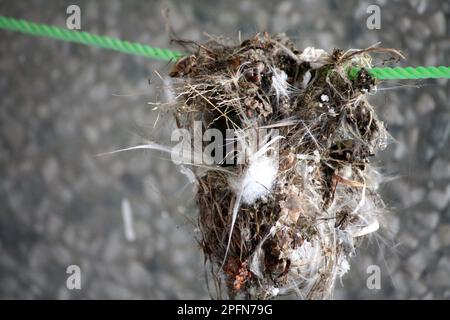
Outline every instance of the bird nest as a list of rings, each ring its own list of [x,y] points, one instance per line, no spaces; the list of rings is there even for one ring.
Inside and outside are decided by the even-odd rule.
[[[364,50],[335,50],[330,53],[310,47],[300,51],[286,35],[258,35],[237,45],[230,44],[221,38],[212,38],[204,44],[181,41],[193,53],[180,59],[171,71],[175,96],[174,113],[178,127],[188,133],[191,138],[202,137],[201,143],[194,143],[193,154],[203,160],[195,164],[200,242],[217,297],[264,299],[294,293],[305,299],[322,299],[331,297],[336,280],[349,270],[349,259],[362,239],[380,227],[380,216],[386,208],[376,189],[383,177],[369,164],[370,157],[386,146],[388,134],[367,99],[367,93],[375,89],[376,81],[365,69],[371,67],[374,52],[401,56],[397,50],[372,47]],[[357,76],[349,78],[349,68],[358,68]],[[206,132],[213,132],[205,139]]]

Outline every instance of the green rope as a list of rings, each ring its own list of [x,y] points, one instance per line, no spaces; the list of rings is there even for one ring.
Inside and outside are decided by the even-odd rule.
[[[149,58],[164,60],[176,59],[184,55],[182,53],[162,48],[158,48],[133,42],[123,41],[118,39],[105,36],[94,35],[83,31],[74,31],[62,28],[29,22],[24,20],[19,20],[12,18],[0,16],[0,29],[4,29],[13,31],[17,31],[35,36],[49,37],[54,39],[109,49],[119,51],[128,54],[140,55]],[[374,77],[381,80],[406,79],[450,78],[450,67],[441,66],[439,67],[416,67],[374,68],[366,70]],[[349,72],[349,78],[354,79],[361,68],[352,67]]]
[[[368,73],[375,78],[380,80],[407,79],[425,79],[450,78],[450,67],[445,66],[433,67],[421,67],[396,67],[392,68],[388,67],[367,69]],[[352,80],[356,77],[360,69],[355,67],[349,71],[349,76]]]
[[[0,16],[0,29],[4,29],[12,31],[16,31],[36,36],[47,37],[55,39],[103,48],[119,51],[124,53],[138,55],[150,58],[165,60],[176,59],[184,54],[177,52],[162,48],[157,48],[137,43],[134,43],[105,36],[100,36],[81,31],[74,31],[62,28],[29,22],[24,20],[19,20],[12,18]]]

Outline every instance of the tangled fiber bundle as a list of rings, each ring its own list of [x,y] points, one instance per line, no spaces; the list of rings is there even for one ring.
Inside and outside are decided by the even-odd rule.
[[[170,74],[174,79],[173,90],[176,97],[174,112],[178,127],[188,132],[194,141],[198,134],[198,122],[202,131],[219,133],[214,151],[205,155],[209,145],[204,136],[201,144],[194,144],[194,155],[202,154],[203,164],[196,166],[197,192],[196,199],[199,209],[198,224],[201,236],[200,241],[218,297],[268,299],[294,292],[302,299],[322,299],[331,297],[336,279],[343,276],[349,269],[349,259],[362,239],[379,228],[381,214],[386,209],[376,190],[382,178],[369,164],[369,158],[385,147],[389,136],[367,99],[366,94],[375,88],[376,82],[364,68],[371,67],[371,54],[377,52],[402,57],[399,52],[393,49],[373,48],[343,51],[336,49],[331,53],[309,47],[302,51],[297,50],[291,40],[283,34],[273,36],[259,35],[234,46],[219,38],[212,38],[204,44],[182,41],[184,45],[192,47],[192,54],[178,61]],[[353,80],[348,77],[349,67],[357,67],[361,70]],[[231,129],[233,136],[227,135]]]

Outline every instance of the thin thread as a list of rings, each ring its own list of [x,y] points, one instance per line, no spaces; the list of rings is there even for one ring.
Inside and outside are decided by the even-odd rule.
[[[0,16],[0,29],[4,29],[12,31],[16,31],[35,36],[46,37],[64,41],[76,43],[114,50],[128,54],[132,54],[160,60],[167,60],[176,59],[183,55],[183,53],[178,52],[167,49],[148,46],[143,44],[120,40],[118,39],[105,36],[94,35],[84,31],[76,31],[43,24],[39,24],[23,20]]]

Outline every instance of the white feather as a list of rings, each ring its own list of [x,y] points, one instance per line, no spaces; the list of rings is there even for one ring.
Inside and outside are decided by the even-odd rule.
[[[128,241],[133,242],[137,239],[136,238],[133,221],[133,215],[130,202],[127,198],[123,198],[122,201],[122,215],[123,219],[125,236]]]
[[[235,202],[233,208],[231,226],[227,245],[222,266],[225,264],[226,259],[231,241],[233,231],[237,216],[241,203],[252,204],[257,200],[270,193],[276,179],[278,171],[278,157],[268,157],[266,154],[269,149],[274,149],[272,145],[284,137],[278,136],[268,142],[250,156],[249,163],[242,176],[240,177],[229,176],[229,184],[236,196]],[[246,146],[249,152],[251,152],[251,146]]]
[[[300,58],[302,61],[309,62],[312,68],[315,69],[319,68],[326,64],[327,60],[329,56],[327,52],[321,49],[317,49],[313,47],[308,47],[304,49],[304,51],[300,54]]]
[[[287,75],[284,71],[280,70],[277,68],[272,68],[272,90],[276,93],[277,101],[279,101],[280,97],[287,97],[288,95],[288,90]]]
[[[242,177],[238,179],[231,177],[230,182],[235,194],[241,193],[242,197],[242,202],[246,204],[252,204],[256,201],[270,192],[276,178],[278,170],[278,163],[273,159],[266,156],[262,156],[255,159],[249,166]]]

